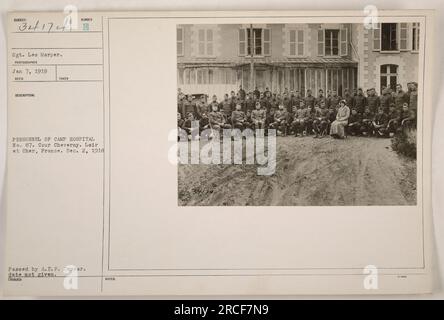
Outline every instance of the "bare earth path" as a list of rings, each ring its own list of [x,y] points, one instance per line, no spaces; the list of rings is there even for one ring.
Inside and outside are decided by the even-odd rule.
[[[277,137],[277,160],[276,173],[271,176],[257,176],[257,165],[179,165],[178,174],[179,205],[216,206],[224,205],[237,206],[294,206],[303,205],[308,206],[361,205],[416,205],[416,161],[399,156],[390,147],[390,139],[383,139],[360,137],[351,137],[345,140],[337,140],[326,137],[322,139],[285,137]]]

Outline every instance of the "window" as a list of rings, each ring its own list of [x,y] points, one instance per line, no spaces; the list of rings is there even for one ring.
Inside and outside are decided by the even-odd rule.
[[[322,29],[318,30],[318,55],[323,56],[344,56],[348,54],[348,30],[345,28],[341,29]]]
[[[420,44],[419,39],[420,27],[419,23],[413,23],[412,26],[412,51],[417,52],[419,51],[419,46]]]
[[[182,28],[177,28],[177,40],[176,38],[177,46],[177,55],[179,56],[183,56],[184,54],[184,29]]]
[[[304,54],[304,30],[298,30],[290,29],[288,33],[288,52],[289,56],[303,56]]]
[[[267,56],[271,54],[271,29],[252,28],[254,29],[239,29],[239,55],[244,56],[246,55],[251,56]]]
[[[325,30],[325,55],[328,56],[335,56],[339,55],[339,30],[333,30],[327,29],[329,30]]]
[[[398,49],[397,32],[397,26],[399,26],[395,23],[382,23],[381,26],[381,50],[384,51],[397,51]]]
[[[391,64],[387,64],[385,65],[381,65],[380,69],[381,79],[380,77],[380,82],[381,86],[380,91],[382,94],[382,88],[385,87],[389,87],[393,90],[396,90],[397,80],[398,75],[397,74],[398,69],[398,65]]]
[[[199,29],[198,32],[198,55],[201,56],[212,56],[214,55],[213,48],[213,30],[211,29]]]

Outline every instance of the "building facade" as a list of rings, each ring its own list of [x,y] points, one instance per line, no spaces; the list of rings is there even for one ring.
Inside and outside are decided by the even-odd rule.
[[[190,25],[177,25],[177,75],[178,87],[186,94],[216,94],[219,100],[226,93],[238,90],[240,85],[247,91],[268,89],[278,93],[287,90],[299,91],[303,96],[309,88],[315,94],[319,89],[335,91],[341,96],[345,89],[353,90],[359,88],[376,88],[378,92],[383,85],[395,88],[396,83],[401,83],[405,87],[408,82],[416,82],[418,75],[419,23],[382,23],[367,31],[362,24],[264,24],[242,25],[238,24]]]

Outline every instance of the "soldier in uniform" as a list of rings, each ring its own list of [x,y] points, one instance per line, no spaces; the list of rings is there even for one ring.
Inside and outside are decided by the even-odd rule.
[[[367,99],[367,104],[369,107],[370,108],[370,112],[375,113],[376,113],[380,106],[380,99],[378,95],[377,97],[376,91],[374,88],[370,88],[372,89],[367,90],[368,94]]]
[[[242,110],[242,106],[239,104],[237,104],[235,108],[235,111],[233,111],[231,117],[232,127],[236,129],[244,130],[247,126],[248,125],[247,120],[247,118],[245,114]]]
[[[247,111],[251,111],[255,109],[255,105],[256,103],[254,97],[252,93],[249,93],[246,98],[245,103],[246,112]]]
[[[349,119],[349,122],[347,128],[347,132],[351,135],[355,136],[360,134],[362,125],[362,114],[358,113],[359,112],[355,109],[352,109],[351,112]]]
[[[380,107],[382,107],[387,113],[389,109],[391,104],[393,103],[393,98],[391,92],[392,91],[388,89],[390,88],[386,88],[382,90],[382,95],[380,98]]]
[[[200,120],[202,113],[206,112],[207,114],[209,111],[208,104],[207,104],[205,95],[202,95],[200,99],[196,103],[196,107],[197,119],[199,119]]]
[[[270,128],[279,130],[282,134],[284,136],[288,135],[287,134],[287,130],[288,112],[283,104],[279,104],[279,108],[274,114],[274,120],[275,121],[270,124]]]
[[[364,111],[365,107],[367,104],[366,97],[364,96],[362,88],[359,88],[356,96],[354,97],[353,98],[353,105],[349,107],[351,107],[357,110],[357,112],[362,114]]]
[[[192,95],[188,95],[187,99],[182,105],[182,116],[184,119],[187,118],[189,113],[193,113],[193,117],[196,113],[196,107],[194,102],[194,98]]]
[[[315,106],[316,104],[319,108],[323,102],[326,108],[327,106],[327,99],[324,95],[324,93],[323,89],[319,89],[318,94],[318,96],[315,101]]]
[[[365,135],[365,136],[372,132],[373,130],[372,123],[375,113],[371,112],[370,107],[368,106],[366,106],[363,114],[362,115],[362,119],[361,134]]]
[[[242,101],[245,101],[246,97],[246,93],[244,89],[243,90],[242,85],[239,86],[239,90],[238,92],[239,96]]]
[[[179,87],[178,91],[179,91],[178,95],[177,106],[177,112],[182,114],[181,115],[182,117],[183,105],[186,100],[186,97],[181,91]]]
[[[199,137],[199,130],[192,130],[194,129],[192,126],[193,121],[195,120],[194,115],[192,112],[189,112],[186,119],[183,124],[182,129],[185,130],[188,136],[188,140],[189,139],[197,140]]]
[[[285,93],[284,93],[282,101],[278,106],[279,109],[281,104],[282,104],[287,112],[290,112],[291,110],[292,105],[291,104],[291,98]]]
[[[391,104],[390,108],[389,109],[388,117],[387,132],[390,136],[391,138],[395,134],[398,128],[399,124],[399,119],[400,111],[398,111],[395,104]]]
[[[177,126],[178,128],[182,128],[184,121],[182,118],[181,113],[178,112],[177,115]]]
[[[228,129],[232,127],[230,125],[226,123],[226,119],[223,113],[219,111],[218,106],[216,105],[211,106],[213,107],[212,111],[208,114],[209,126],[214,130]]]
[[[265,129],[266,113],[266,111],[262,108],[261,107],[260,102],[257,102],[256,104],[255,111],[254,109],[251,113],[251,120],[253,124],[253,127],[255,130],[260,129]]]
[[[320,138],[324,136],[326,132],[328,124],[328,112],[329,112],[326,106],[325,100],[320,100],[319,104],[315,107],[315,110],[313,122],[313,126],[314,138]]]
[[[301,100],[300,103],[299,107],[297,108],[295,112],[294,117],[292,124],[292,128],[296,137],[300,137],[303,133],[305,129],[305,123],[307,116],[307,108],[306,108],[304,100]]]
[[[416,109],[410,108],[408,104],[404,103],[402,110],[400,113],[399,120],[400,126],[402,129],[416,127]]]
[[[411,82],[411,91],[409,97],[409,102],[408,100],[410,110],[417,112],[417,102],[418,98],[417,87],[417,83],[413,82],[412,84]]]
[[[336,120],[337,110],[332,106],[331,105],[328,109],[327,118],[328,121],[327,130],[326,132],[330,132],[331,124]]]
[[[386,136],[387,132],[388,119],[388,115],[385,111],[384,113],[384,108],[380,107],[377,114],[375,116],[372,123],[373,127],[373,134],[380,137]]]
[[[260,92],[257,87],[256,85],[254,92],[253,90],[253,94],[257,100],[258,99],[260,98]]]
[[[404,103],[409,103],[407,93],[403,91],[401,83],[396,86],[396,92],[394,96],[394,101],[397,109],[400,110],[401,110]]]
[[[307,95],[304,100],[306,108],[312,109],[312,107],[313,109],[316,101],[316,99],[313,95],[312,97],[312,92],[309,88],[307,91]]]
[[[232,106],[232,102],[227,94],[224,95],[224,99],[220,104],[220,108],[219,108],[223,113],[224,114],[226,119],[230,119],[231,118]]]
[[[329,107],[333,107],[336,111],[338,108],[340,100],[341,102],[341,98],[342,97],[338,96],[337,91],[333,90],[330,99],[329,98],[328,103]]]
[[[350,93],[348,89],[345,89],[344,92],[344,96],[343,98],[346,102],[347,106],[351,107],[349,108],[353,107],[354,103],[354,98]]]

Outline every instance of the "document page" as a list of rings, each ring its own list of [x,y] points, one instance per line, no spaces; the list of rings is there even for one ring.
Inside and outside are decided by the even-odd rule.
[[[376,17],[353,11],[113,12],[71,12],[11,12],[8,16],[8,121],[6,202],[7,224],[5,283],[7,295],[282,295],[305,294],[408,294],[430,292],[432,273],[431,175],[433,40],[433,11],[380,11]]]

